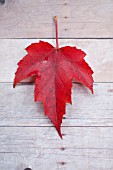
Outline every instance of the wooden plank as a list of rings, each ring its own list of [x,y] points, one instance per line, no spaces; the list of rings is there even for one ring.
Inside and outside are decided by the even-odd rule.
[[[79,48],[83,50],[87,53],[86,60],[94,70],[95,74],[93,75],[95,82],[113,82],[113,40],[88,40],[90,39],[84,40],[67,40],[61,39],[63,40],[59,40],[59,44],[62,46],[66,45],[70,45],[75,46],[75,45]],[[34,42],[38,42],[40,40],[38,39],[19,39],[17,40],[13,39],[3,40],[4,39],[0,40],[0,58],[2,58],[2,60],[0,62],[0,82],[13,82],[14,76],[14,74],[17,68],[17,63],[26,53],[24,49],[29,45]],[[46,39],[43,41],[47,41],[55,45],[55,40],[50,39]]]
[[[94,84],[94,90],[95,94],[93,95],[83,86],[79,84],[73,84],[72,96],[72,100],[73,104],[71,105],[67,104],[67,112],[64,119],[63,120],[62,126],[113,126],[113,83],[98,83]],[[22,85],[18,86],[14,89],[13,90],[12,84],[6,84],[2,83],[4,84],[0,84],[1,89],[0,98],[1,99],[0,106],[0,126],[53,126],[50,120],[44,114],[42,105],[38,102],[34,104],[34,85]]]
[[[94,0],[89,1],[87,0],[63,0],[65,1],[57,0],[58,1],[52,0],[53,1],[47,0],[42,0],[44,1],[39,0],[25,1],[21,0],[17,1],[12,0],[14,1],[7,0],[5,4],[6,5],[0,6],[0,37],[3,38],[51,38],[55,36],[54,29],[53,17],[54,15],[58,15],[59,19],[59,37],[66,38],[81,38],[85,37],[90,38],[94,37],[98,38],[105,37],[109,38],[113,37],[113,1],[111,0]]]
[[[91,169],[92,170],[107,170],[105,169],[112,170],[113,168],[113,135],[112,137],[113,128],[105,127],[97,127],[99,128],[91,127],[88,128],[84,127],[63,127],[64,138],[65,139],[61,140],[53,128],[47,127],[16,127],[12,129],[12,127],[2,127],[0,130],[0,141],[1,145],[0,154],[0,169],[5,170],[22,170],[28,167],[32,168],[32,170],[37,170],[37,166],[41,170],[47,170],[45,169],[56,170],[60,169],[67,170],[71,169],[75,170],[75,166],[77,170],[83,170],[83,169],[87,170]]]

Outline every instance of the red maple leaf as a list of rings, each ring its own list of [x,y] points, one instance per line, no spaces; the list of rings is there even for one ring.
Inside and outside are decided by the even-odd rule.
[[[81,50],[74,47],[67,46],[59,48],[58,43],[58,31],[57,18],[55,15],[54,19],[56,28],[56,47],[54,47],[50,44],[47,42],[39,41],[39,43],[34,43],[27,47],[26,50],[28,54],[18,63],[18,68],[16,74],[15,72],[14,87],[15,87],[17,83],[29,77],[29,76],[33,76],[36,75],[35,88],[34,95],[35,101],[41,101],[44,107],[45,116],[46,114],[50,119],[54,125],[60,136],[62,139],[62,135],[60,129],[60,128],[62,121],[63,116],[65,113],[66,103],[70,103],[71,105],[71,97],[72,79],[75,79],[90,89],[93,94],[93,79],[92,77],[93,71],[85,61],[84,58],[86,54],[82,51]]]

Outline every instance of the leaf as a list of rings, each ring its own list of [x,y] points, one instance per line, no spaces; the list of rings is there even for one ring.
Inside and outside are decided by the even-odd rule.
[[[46,114],[50,119],[54,125],[60,136],[62,139],[62,136],[60,128],[62,121],[63,116],[65,113],[66,103],[72,103],[71,100],[71,96],[72,80],[74,79],[81,83],[90,89],[93,94],[93,79],[92,77],[93,71],[85,61],[84,58],[86,54],[81,50],[74,47],[67,46],[59,48],[58,45],[58,34],[57,17],[54,17],[56,28],[56,47],[54,47],[50,44],[48,42],[40,41],[38,42],[40,43],[34,43],[27,47],[26,50],[28,54],[18,63],[18,68],[16,74],[15,72],[14,87],[15,87],[17,83],[31,76],[36,76],[35,87],[34,95],[35,101],[41,101],[44,107],[45,116]]]

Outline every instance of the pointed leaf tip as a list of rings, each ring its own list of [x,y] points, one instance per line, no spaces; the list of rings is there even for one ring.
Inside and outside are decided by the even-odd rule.
[[[56,129],[61,139],[63,139],[62,136],[61,132],[61,128],[58,124],[58,127],[55,126]]]

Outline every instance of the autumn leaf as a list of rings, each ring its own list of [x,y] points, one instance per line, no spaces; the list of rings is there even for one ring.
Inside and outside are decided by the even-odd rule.
[[[60,128],[62,121],[63,115],[67,112],[65,111],[66,105],[66,103],[72,103],[71,100],[71,96],[72,80],[74,79],[81,83],[90,89],[93,94],[93,79],[92,77],[93,71],[85,61],[84,58],[86,54],[81,50],[74,47],[67,46],[59,48],[58,43],[58,28],[57,17],[55,16],[54,18],[56,30],[56,47],[54,47],[50,44],[48,42],[40,41],[38,42],[40,43],[34,43],[27,47],[26,50],[28,54],[18,63],[18,68],[16,74],[15,72],[14,87],[15,87],[17,83],[31,76],[36,76],[35,87],[34,95],[35,101],[41,101],[44,107],[45,116],[46,114],[50,119],[54,125],[60,136],[62,139],[62,136]]]

